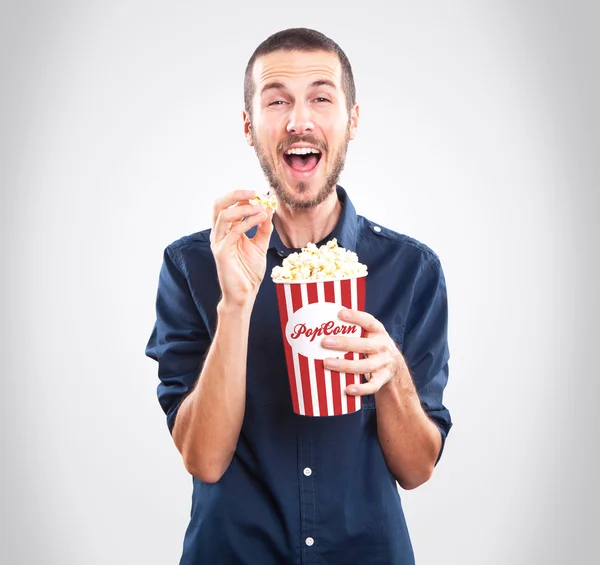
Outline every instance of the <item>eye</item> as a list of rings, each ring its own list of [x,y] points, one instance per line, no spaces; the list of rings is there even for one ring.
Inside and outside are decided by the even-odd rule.
[[[269,106],[273,106],[282,105],[286,103],[285,101],[281,100],[277,100],[272,102],[271,102],[267,105]]]
[[[324,97],[319,97],[315,99],[315,102],[323,103],[324,102],[330,102],[330,100]]]

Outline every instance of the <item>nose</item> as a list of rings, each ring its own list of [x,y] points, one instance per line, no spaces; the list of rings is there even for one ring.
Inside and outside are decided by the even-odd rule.
[[[289,133],[294,133],[300,135],[307,132],[312,132],[314,129],[314,124],[312,121],[312,117],[310,109],[304,104],[295,104],[292,109],[289,115],[289,120],[286,128]]]

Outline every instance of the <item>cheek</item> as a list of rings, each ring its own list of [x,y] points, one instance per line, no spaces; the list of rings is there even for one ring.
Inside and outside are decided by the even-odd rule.
[[[330,144],[337,145],[343,141],[345,137],[348,123],[346,120],[339,116],[335,116],[335,120],[333,117],[329,120],[321,122],[320,126],[324,136],[325,136]]]
[[[280,136],[280,132],[281,130],[279,126],[271,121],[264,120],[256,127],[255,132],[259,139],[262,143],[268,146],[275,145]]]
[[[273,149],[273,140],[272,133],[263,123],[260,128],[255,128],[253,134],[255,142],[259,145],[264,152],[271,153]]]
[[[329,148],[329,153],[328,158],[335,157],[342,147],[344,143],[345,135],[345,130],[334,129],[336,130],[329,132],[326,138]]]

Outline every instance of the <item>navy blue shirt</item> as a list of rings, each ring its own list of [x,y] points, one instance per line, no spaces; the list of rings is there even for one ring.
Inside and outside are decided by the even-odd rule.
[[[314,417],[296,415],[293,411],[275,289],[269,272],[294,250],[286,248],[274,230],[268,252],[266,274],[259,291],[251,317],[248,352],[246,409],[237,448],[230,466],[219,481],[211,485],[194,478],[191,517],[183,545],[182,565],[291,565],[358,565],[409,565],[415,561],[395,479],[386,466],[377,436],[376,407],[373,395],[364,397],[362,410],[342,416]],[[426,245],[373,223],[357,214],[344,189],[336,188],[344,208],[337,226],[323,242],[336,237],[340,246],[353,250],[368,268],[365,310],[381,321],[402,352],[410,370],[424,410],[439,428],[443,444],[452,423],[442,398],[448,375],[447,316],[446,284],[438,256]],[[156,305],[157,319],[145,353],[158,362],[158,397],[171,431],[181,402],[194,385],[215,331],[220,290],[207,230],[180,239],[166,248],[160,275]]]

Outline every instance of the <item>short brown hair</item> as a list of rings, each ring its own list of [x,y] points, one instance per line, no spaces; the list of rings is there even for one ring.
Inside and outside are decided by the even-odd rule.
[[[355,104],[356,93],[354,80],[351,65],[346,55],[339,45],[323,34],[315,30],[304,28],[291,28],[274,33],[258,46],[250,58],[246,68],[244,82],[244,100],[245,108],[249,115],[252,116],[252,102],[255,92],[255,86],[252,74],[254,64],[257,58],[279,50],[308,52],[317,51],[323,51],[335,53],[340,60],[342,71],[342,87],[346,98],[348,114]]]

